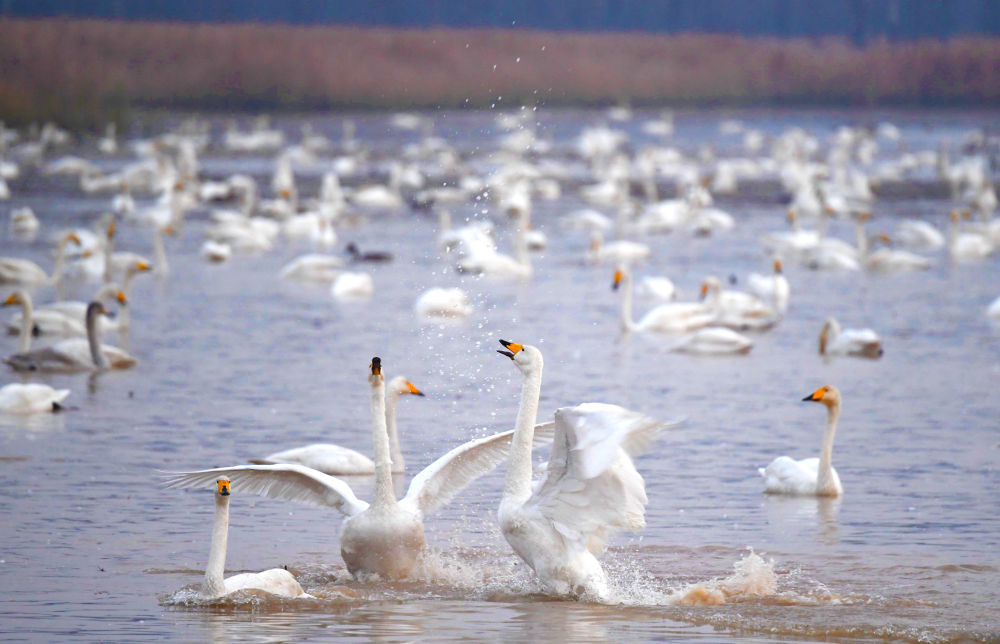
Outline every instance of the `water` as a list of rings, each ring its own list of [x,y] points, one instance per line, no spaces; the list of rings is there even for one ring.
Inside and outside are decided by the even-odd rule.
[[[986,319],[985,308],[1000,292],[1000,260],[953,267],[940,252],[931,271],[884,276],[818,273],[787,264],[792,293],[789,315],[745,356],[702,358],[671,353],[662,338],[620,335],[611,266],[585,265],[586,236],[559,228],[555,219],[583,204],[569,187],[560,200],[536,202],[533,223],[550,236],[550,249],[534,258],[535,278],[525,285],[457,275],[433,250],[437,223],[422,213],[377,214],[357,229],[339,228],[340,241],[394,252],[394,263],[369,267],[377,293],[368,301],[337,303],[327,289],[283,282],[276,275],[283,264],[309,247],[282,243],[271,253],[208,266],[198,258],[206,210],[192,212],[179,239],[167,240],[171,271],[165,279],[136,278],[129,345],[141,363],[130,371],[39,378],[72,391],[65,414],[0,419],[0,627],[7,638],[62,639],[300,640],[308,638],[584,640],[849,638],[960,641],[1000,637],[1000,438],[1000,330]],[[213,506],[209,492],[161,490],[158,472],[237,464],[288,446],[328,440],[369,452],[366,369],[372,355],[381,355],[387,375],[404,374],[428,396],[401,400],[398,421],[411,475],[459,442],[512,427],[520,390],[519,373],[494,351],[498,337],[537,345],[546,357],[540,419],[562,406],[587,401],[610,401],[661,418],[687,418],[637,461],[650,497],[644,532],[617,537],[604,560],[621,604],[611,606],[547,599],[499,534],[495,518],[503,469],[481,479],[425,523],[431,552],[413,580],[391,584],[350,580],[339,556],[337,513],[234,493],[227,573],[287,565],[319,600],[298,602],[246,595],[206,604],[192,598],[207,560]],[[648,238],[654,257],[635,274],[667,274],[692,298],[702,278],[767,270],[758,236],[782,227],[782,205],[730,197],[719,202],[739,222],[733,231],[706,240],[682,234]],[[801,458],[818,454],[824,411],[799,399],[827,382],[839,386],[845,402],[833,458],[846,492],[837,500],[767,497],[755,470],[782,453]],[[797,124],[826,139],[838,124],[892,118],[915,149],[931,149],[995,120],[976,113],[747,112],[736,115],[771,134]],[[40,240],[27,244],[2,237],[3,254],[30,257],[50,269],[49,234],[61,225],[89,225],[108,197],[83,197],[72,182],[26,170],[2,211],[30,204],[44,221]],[[886,352],[882,360],[822,359],[815,353],[819,326],[832,313],[846,326],[872,326],[882,335]],[[488,167],[498,134],[490,113],[443,113],[434,129]],[[418,321],[411,308],[420,291],[455,284],[469,290],[477,309],[468,320],[442,325]],[[893,230],[898,216],[932,216],[941,227],[952,201],[914,198],[877,202],[872,230]],[[357,116],[359,138],[379,155],[394,154],[417,135],[388,130],[384,116]],[[728,145],[716,131],[721,114],[679,114],[677,141],[689,153],[706,140]],[[543,133],[564,149],[597,112],[539,113]],[[201,159],[207,175],[270,171],[270,157],[234,159],[211,151]],[[148,232],[123,225],[118,246],[152,254]],[[322,165],[302,170],[302,193],[313,194]],[[339,120],[314,117],[315,129],[336,137]],[[837,222],[831,232],[852,240],[849,226]],[[72,293],[86,299],[95,286],[77,284]],[[277,121],[291,134],[305,118]],[[365,499],[372,482],[351,481]],[[0,349],[12,354],[17,341],[5,338]],[[470,205],[454,209],[455,219],[473,212]],[[510,232],[502,228],[501,248],[510,248]],[[111,170],[128,159],[101,160]]]

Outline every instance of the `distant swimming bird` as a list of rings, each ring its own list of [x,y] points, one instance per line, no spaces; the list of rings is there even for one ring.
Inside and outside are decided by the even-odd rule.
[[[389,262],[393,260],[393,254],[383,251],[373,251],[361,252],[354,242],[349,242],[345,249],[351,257],[349,258],[354,262]]]
[[[875,331],[869,328],[857,329],[841,329],[839,322],[831,316],[825,322],[821,330],[819,338],[819,353],[824,356],[839,355],[845,355],[870,358],[880,358],[883,354],[881,340]]]

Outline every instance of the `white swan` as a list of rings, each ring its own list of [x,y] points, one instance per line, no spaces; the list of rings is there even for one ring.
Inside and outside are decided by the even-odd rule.
[[[22,415],[58,411],[62,408],[61,402],[70,394],[70,389],[63,389],[57,390],[47,385],[34,383],[25,384],[17,383],[12,383],[0,388],[0,413]]]
[[[229,522],[230,482],[224,476],[217,479],[217,490],[215,496],[215,510],[210,553],[200,594],[203,599],[217,599],[241,590],[258,590],[289,598],[311,598],[290,572],[282,568],[275,568],[256,573],[244,573],[224,578]]]
[[[15,237],[24,238],[31,238],[37,233],[40,226],[39,220],[30,207],[24,207],[10,211],[9,229]]]
[[[776,258],[773,263],[773,275],[767,276],[752,272],[748,277],[747,284],[748,289],[765,303],[769,303],[774,311],[782,315],[786,313],[790,296],[790,287],[787,279],[783,274],[782,262]]]
[[[945,237],[933,226],[927,222],[921,220],[907,219],[899,223],[896,235],[905,246],[920,249],[936,249],[945,246]]]
[[[775,459],[765,468],[757,468],[764,480],[765,493],[812,496],[841,496],[843,490],[838,474],[831,464],[833,444],[841,405],[841,395],[836,387],[827,384],[802,400],[820,402],[827,407],[828,416],[819,458],[810,458],[797,461],[787,456],[781,456]]]
[[[506,350],[498,351],[512,360],[523,375],[520,402],[498,518],[505,538],[514,550],[535,572],[546,592],[600,600],[608,599],[607,578],[596,556],[603,553],[610,531],[621,529],[636,531],[645,526],[644,512],[647,501],[643,481],[623,445],[638,440],[650,441],[660,426],[658,422],[615,405],[588,403],[555,411],[555,434],[552,452],[545,476],[536,488],[532,487],[531,449],[542,378],[543,361],[541,352],[535,347],[499,340]]]
[[[762,330],[769,328],[775,324],[780,318],[776,311],[755,295],[740,291],[729,289],[723,290],[718,279],[711,276],[704,279],[701,288],[701,295],[706,306],[716,312],[717,316],[713,323],[723,326],[741,330],[751,329]]]
[[[467,293],[459,288],[446,288],[434,287],[422,293],[415,302],[414,309],[418,315],[428,317],[466,317],[472,312],[473,308]]]
[[[587,256],[588,261],[595,263],[612,262],[626,262],[643,261],[649,258],[651,250],[648,245],[627,240],[619,240],[607,243],[603,242],[603,236],[600,232],[594,231],[591,236],[591,241]]]
[[[37,263],[25,259],[10,257],[0,257],[0,284],[13,284],[30,285],[51,284],[58,285],[65,269],[65,253],[66,245],[71,241],[78,245],[80,241],[75,233],[70,232],[60,238],[57,244],[57,253],[53,272],[50,277]]]
[[[341,273],[341,268],[345,262],[340,258],[330,255],[310,253],[297,257],[285,265],[281,270],[279,274],[281,278],[301,281],[318,282],[334,282]]]
[[[336,278],[331,287],[331,293],[335,298],[343,300],[348,299],[363,299],[371,296],[374,291],[374,286],[372,278],[370,274],[361,272],[342,272]]]
[[[275,453],[261,459],[253,459],[249,462],[256,464],[299,464],[332,475],[369,475],[375,473],[375,464],[370,458],[354,450],[334,444],[312,444]],[[412,395],[423,396],[425,395],[403,376],[396,376],[387,383],[385,407],[386,424],[389,437],[393,473],[405,473],[405,463],[400,446],[397,427],[396,406],[400,395]]]
[[[227,261],[232,256],[232,249],[228,244],[216,242],[209,239],[202,244],[200,251],[200,256],[206,261],[217,263],[221,263]]]
[[[700,329],[685,337],[672,348],[673,351],[702,355],[716,355],[737,353],[742,354],[748,353],[753,348],[753,340],[729,328],[717,326],[711,326]]]
[[[821,330],[819,338],[819,353],[824,356],[837,355],[846,355],[871,358],[879,358],[884,354],[880,339],[876,332],[869,328],[857,329],[841,329],[839,322],[831,316],[825,322]]]
[[[891,242],[890,238],[884,234],[876,236],[876,240],[880,241],[887,245],[872,252],[865,259],[865,267],[872,271],[891,272],[911,270],[928,270],[932,265],[931,259],[908,251],[895,249],[888,246]]]
[[[457,264],[457,271],[502,278],[523,279],[531,278],[533,272],[530,260],[524,224],[524,214],[520,211],[516,217],[514,242],[515,250],[515,257],[493,251],[489,251],[484,248],[459,260]]]
[[[632,276],[627,266],[622,265],[615,272],[612,287],[615,291],[624,284],[621,302],[621,323],[624,331],[632,331],[674,333],[693,331],[711,324],[717,316],[716,312],[703,303],[675,302],[662,304],[648,311],[637,324],[632,318]]]
[[[637,290],[640,296],[646,296],[664,302],[668,302],[673,300],[677,294],[677,290],[675,284],[668,277],[660,276],[645,276],[639,283]]]
[[[74,338],[61,341],[49,347],[17,353],[8,358],[4,361],[14,369],[20,371],[71,372],[98,369],[96,370],[129,368],[137,363],[136,359],[121,349],[100,343],[96,320],[98,315],[109,314],[100,302],[91,302],[88,306],[86,314],[87,339]]]
[[[22,290],[10,295],[3,303],[4,307],[20,303],[23,310],[6,322],[8,334],[28,334],[34,336],[86,336],[85,321],[87,302],[58,300],[34,309],[30,294]],[[103,302],[105,298],[113,296],[122,308],[127,305],[127,298],[123,290],[116,284],[103,284],[93,299]],[[98,328],[102,333],[119,330],[118,318],[111,320],[103,316],[98,319]],[[18,351],[24,351],[28,349],[22,348]]]
[[[413,478],[404,498],[397,501],[393,491],[390,450],[385,420],[384,387],[380,358],[373,358],[370,370],[372,428],[376,459],[374,499],[370,505],[358,499],[344,481],[300,465],[245,465],[190,472],[173,473],[165,482],[166,487],[203,487],[224,474],[237,486],[247,491],[276,498],[335,508],[347,516],[341,534],[341,554],[350,572],[355,576],[375,574],[388,579],[404,578],[409,574],[425,546],[422,521],[427,514],[444,505],[473,480],[495,468],[508,454],[513,433],[509,431],[462,444],[436,460]],[[553,425],[537,426],[535,445],[551,440]]]
[[[949,252],[953,261],[961,262],[981,260],[993,252],[994,248],[990,240],[983,235],[959,231],[959,213],[953,210],[949,216],[948,243]]]

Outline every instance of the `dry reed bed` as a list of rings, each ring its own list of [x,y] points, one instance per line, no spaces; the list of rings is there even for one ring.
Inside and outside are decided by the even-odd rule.
[[[278,108],[487,106],[502,96],[502,104],[633,103],[735,104],[770,103],[995,105],[1000,97],[1000,39],[981,37],[896,43],[878,42],[860,50],[839,39],[804,40],[753,39],[721,35],[663,35],[443,29],[417,30],[241,24],[207,25],[54,19],[50,20],[0,20],[0,118],[22,121],[54,117],[77,125],[117,116],[128,106],[223,108]]]

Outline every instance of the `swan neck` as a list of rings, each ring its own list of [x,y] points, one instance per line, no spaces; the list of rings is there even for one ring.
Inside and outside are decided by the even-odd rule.
[[[86,328],[90,353],[96,369],[106,369],[108,365],[107,361],[101,350],[101,345],[97,325],[97,317],[99,314],[95,309],[88,307],[86,319]]]
[[[832,453],[835,434],[840,411],[840,402],[838,401],[828,406],[827,422],[822,441],[819,464],[817,484],[817,491],[822,493],[833,489],[832,464]]]
[[[165,275],[168,271],[167,257],[165,250],[162,231],[158,229],[154,231],[153,243],[154,249],[155,265],[154,269],[158,275]]]
[[[863,258],[867,255],[869,249],[867,236],[864,222],[859,219],[855,223],[856,240],[858,255]]]
[[[542,375],[542,369],[540,364],[537,369],[524,375],[519,408],[510,451],[504,489],[504,501],[522,502],[530,498],[532,469],[531,464],[531,456],[534,428],[536,421]]]
[[[515,238],[515,258],[518,264],[530,271],[531,268],[530,257],[527,245],[526,232],[526,218],[523,214],[518,217],[518,223]]]
[[[33,307],[31,297],[25,292],[20,290],[19,294],[22,311],[22,318],[18,350],[19,353],[26,353],[30,351],[34,321],[33,320]]]
[[[438,212],[439,224],[440,232],[445,233],[451,231],[451,218],[450,213],[448,210],[441,208]]]
[[[114,236],[109,234],[106,238],[104,253],[104,282],[111,282],[111,261],[114,250]]]
[[[392,465],[392,469],[397,472],[405,471],[405,464],[401,450],[398,435],[396,412],[397,405],[400,395],[398,391],[394,390],[387,393],[385,408],[385,416],[388,435],[390,454]]]
[[[371,506],[390,506],[396,503],[392,480],[392,464],[388,434],[386,423],[385,387],[383,378],[379,377],[376,384],[371,386],[371,407],[372,429],[375,459],[375,477],[374,496]]]
[[[210,553],[201,592],[206,597],[218,597],[226,594],[224,579],[224,573],[227,549],[229,518],[229,497],[215,494],[216,501]]]
[[[633,289],[632,278],[630,272],[625,271],[623,275],[621,287],[623,291],[621,299],[621,323],[623,331],[628,332],[636,330],[636,325],[632,316],[632,309]]]
[[[50,279],[51,283],[59,287],[65,268],[65,258],[66,246],[70,240],[68,237],[64,237],[59,242],[57,246],[57,253],[52,275]]]

